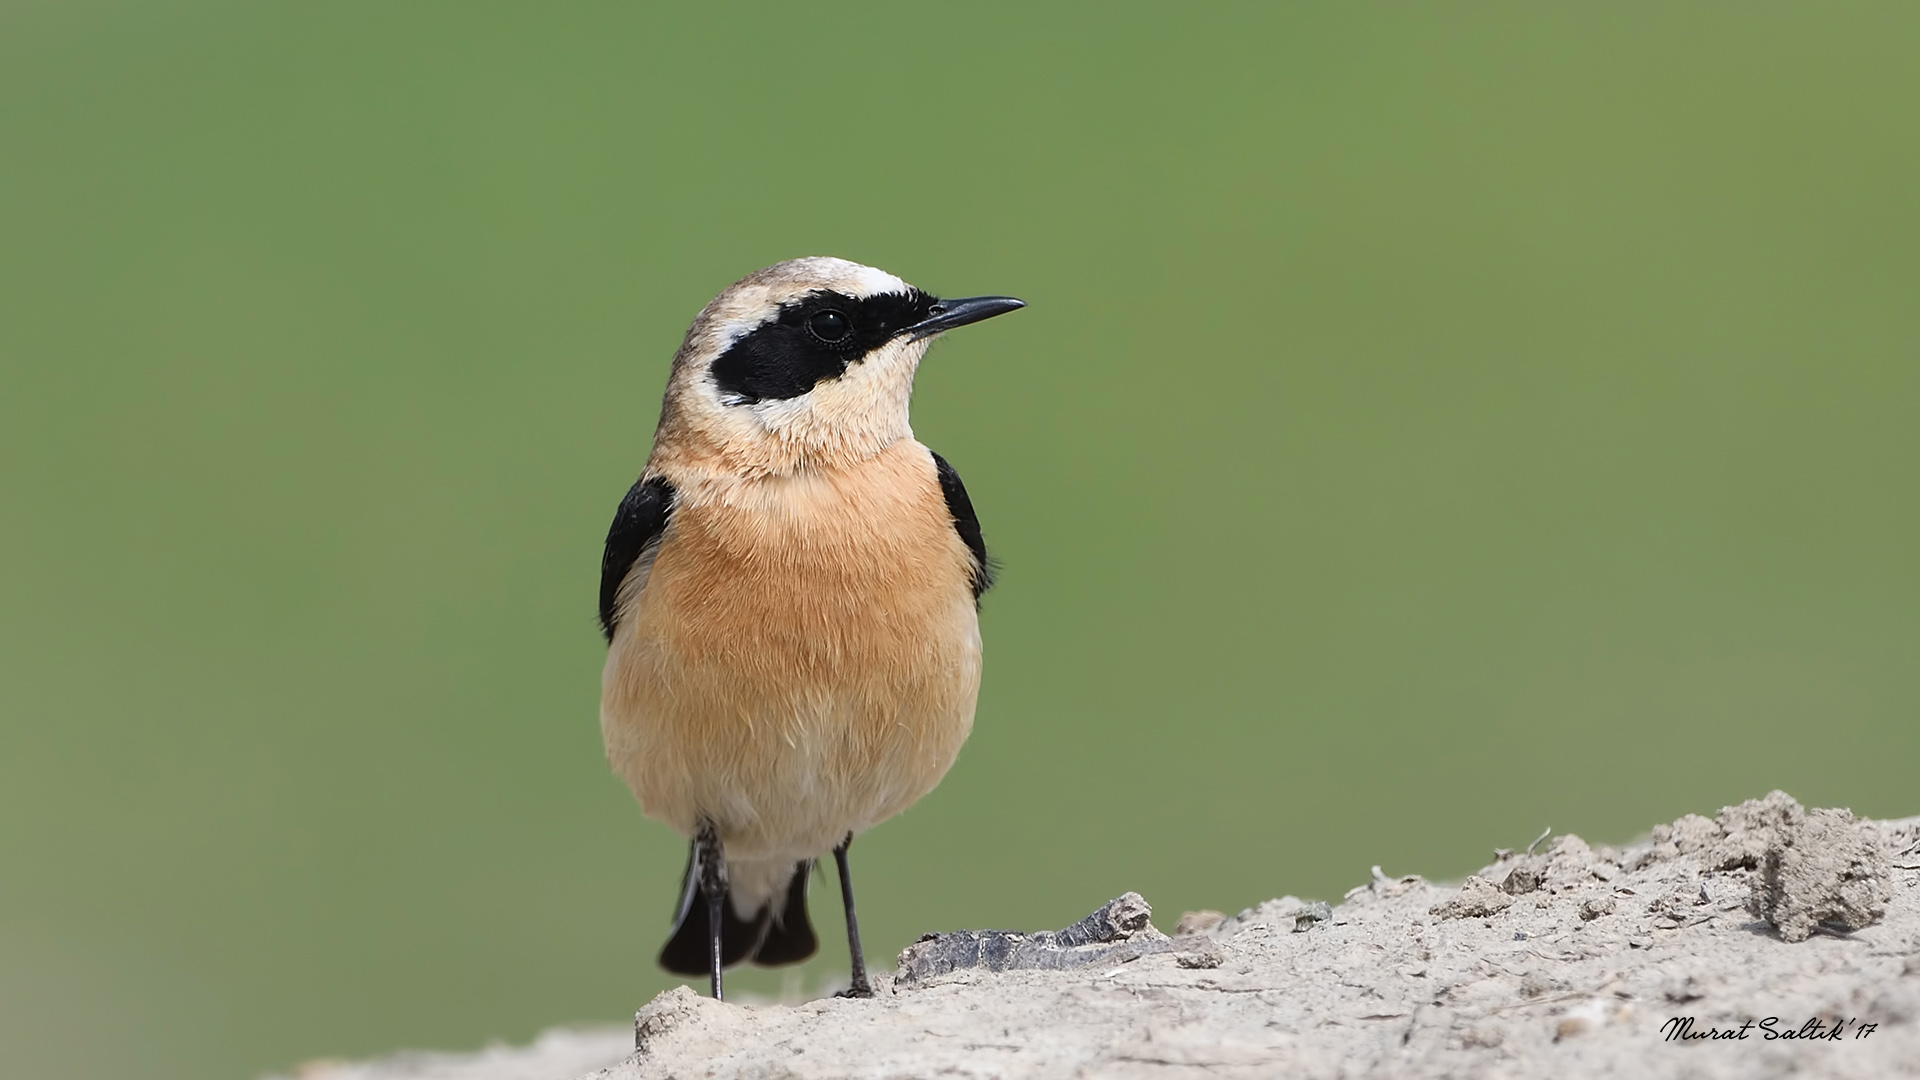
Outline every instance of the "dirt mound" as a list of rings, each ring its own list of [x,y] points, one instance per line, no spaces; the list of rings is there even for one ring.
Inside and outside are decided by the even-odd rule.
[[[1499,857],[1457,888],[1379,872],[1335,907],[1283,897],[1232,916],[1188,912],[1170,937],[1152,927],[1144,900],[1129,893],[1060,933],[971,932],[929,937],[909,948],[874,1000],[823,999],[792,1007],[719,1004],[683,988],[664,993],[636,1016],[638,1052],[593,1076],[599,1080],[677,1077],[1268,1077],[1585,1077],[1920,1076],[1920,820],[1865,822],[1842,810],[1808,810],[1779,791],[1706,818],[1689,815],[1624,848],[1594,847],[1569,834]],[[434,1072],[466,1080],[509,1074]],[[418,1074],[364,1073],[390,1080]]]

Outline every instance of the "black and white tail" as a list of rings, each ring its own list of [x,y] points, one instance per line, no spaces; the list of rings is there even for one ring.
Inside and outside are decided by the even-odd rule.
[[[816,953],[817,941],[807,912],[807,888],[814,860],[798,862],[782,902],[766,904],[752,919],[740,919],[729,896],[722,898],[722,962],[727,967],[746,960],[761,966],[779,966],[801,962]],[[709,975],[710,953],[709,903],[701,882],[698,842],[690,843],[689,857],[671,933],[659,956],[659,964],[670,973],[691,977]]]

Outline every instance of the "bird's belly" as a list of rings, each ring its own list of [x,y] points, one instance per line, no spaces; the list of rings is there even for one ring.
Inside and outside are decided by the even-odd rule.
[[[859,532],[821,528],[819,513],[806,540],[738,548],[739,523],[719,520],[719,513],[677,515],[672,542],[662,546],[631,618],[616,634],[603,676],[602,726],[610,762],[632,788],[645,812],[690,836],[704,817],[716,823],[729,854],[743,858],[814,856],[905,808],[936,785],[951,765],[971,727],[980,678],[981,644],[963,557],[943,507],[927,528],[907,514],[878,518],[888,525]]]
[[[741,856],[814,856],[905,808],[935,786],[953,762],[971,727],[979,683],[980,642],[970,609],[903,642],[887,642],[903,655],[893,662],[871,663],[841,632],[830,645],[810,647],[779,633],[743,634],[725,659],[689,657],[668,641],[637,639],[610,655],[605,679],[614,690],[603,699],[602,724],[610,761],[632,788],[644,811],[690,836],[702,818],[714,820],[729,851]]]

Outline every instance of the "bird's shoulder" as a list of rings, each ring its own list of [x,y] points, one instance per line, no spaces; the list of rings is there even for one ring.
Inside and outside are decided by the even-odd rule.
[[[927,452],[935,467],[937,481],[955,530],[971,554],[973,563],[970,575],[970,584],[976,601],[992,585],[994,568],[989,558],[981,526],[970,497],[957,471],[944,457],[928,448]]]
[[[674,509],[676,490],[669,480],[659,475],[643,475],[630,488],[617,507],[604,544],[599,597],[599,619],[604,636],[611,642],[620,617],[623,592],[634,591],[626,587],[630,578],[643,567],[660,544]]]

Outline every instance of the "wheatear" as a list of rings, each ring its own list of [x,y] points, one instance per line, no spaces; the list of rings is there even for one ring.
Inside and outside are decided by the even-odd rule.
[[[804,960],[817,948],[805,905],[814,859],[832,851],[837,861],[852,959],[850,995],[869,995],[846,857],[853,837],[912,804],[942,779],[971,729],[982,667],[976,605],[990,574],[980,527],[960,478],[946,461],[913,439],[908,407],[916,369],[937,334],[1023,307],[1010,296],[939,300],[880,270],[835,258],[802,258],[768,267],[731,285],[698,313],[673,361],[651,455],[610,525],[603,561],[598,613],[610,647],[602,678],[601,726],[609,760],[649,814],[690,838],[690,854],[674,926],[659,962],[675,974],[711,974],[713,996],[722,997],[722,967],[743,960],[773,966]]]

